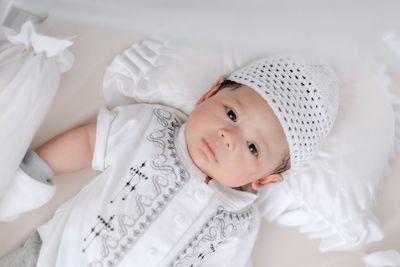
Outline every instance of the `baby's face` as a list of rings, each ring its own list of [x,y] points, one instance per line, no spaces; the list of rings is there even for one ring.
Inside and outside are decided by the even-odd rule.
[[[251,183],[256,190],[261,185],[271,182],[277,182],[283,178],[279,175],[270,175],[281,162],[283,157],[288,153],[288,145],[282,128],[277,118],[265,100],[251,88],[243,85],[236,89],[226,88],[216,92],[220,84],[216,84],[199,102],[193,111],[189,116],[185,132],[188,150],[191,158],[198,168],[210,177],[229,187],[238,187]]]

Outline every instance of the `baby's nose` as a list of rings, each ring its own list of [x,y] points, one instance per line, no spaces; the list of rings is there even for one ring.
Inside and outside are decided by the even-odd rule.
[[[224,146],[230,150],[233,150],[235,147],[236,139],[236,135],[234,131],[234,130],[223,128],[218,131],[218,136],[221,138],[224,145]]]

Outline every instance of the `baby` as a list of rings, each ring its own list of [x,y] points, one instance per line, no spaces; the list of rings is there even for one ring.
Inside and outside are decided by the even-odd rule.
[[[51,140],[26,156],[21,167],[23,173],[50,185],[52,176],[81,169],[90,166],[102,172],[72,199],[59,208],[52,219],[38,229],[42,243],[36,266],[246,266],[257,234],[259,219],[254,202],[261,187],[267,184],[281,182],[283,171],[302,165],[313,156],[332,127],[338,108],[337,84],[333,72],[323,64],[285,56],[272,56],[252,63],[234,72],[225,81],[218,80],[207,93],[203,95],[192,112],[188,116],[173,108],[152,104],[136,104],[117,107],[110,111],[104,108],[99,112],[97,125],[91,124],[71,130]]]

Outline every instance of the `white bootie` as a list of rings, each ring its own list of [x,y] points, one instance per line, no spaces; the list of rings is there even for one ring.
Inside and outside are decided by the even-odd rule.
[[[8,221],[16,219],[18,216],[27,211],[32,210],[41,206],[48,202],[53,196],[56,189],[55,185],[38,181],[30,176],[20,168],[18,168],[15,178],[4,195],[0,196],[0,221]]]

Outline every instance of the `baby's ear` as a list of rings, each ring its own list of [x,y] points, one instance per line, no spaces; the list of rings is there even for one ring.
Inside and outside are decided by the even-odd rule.
[[[197,104],[199,104],[201,103],[210,97],[216,94],[217,93],[220,86],[224,80],[222,77],[220,78],[219,78],[207,92],[203,95],[201,97],[198,101]]]
[[[252,188],[257,191],[258,189],[267,184],[274,183],[278,183],[283,181],[283,178],[281,174],[271,174],[273,175],[265,176],[253,182],[252,183]]]

